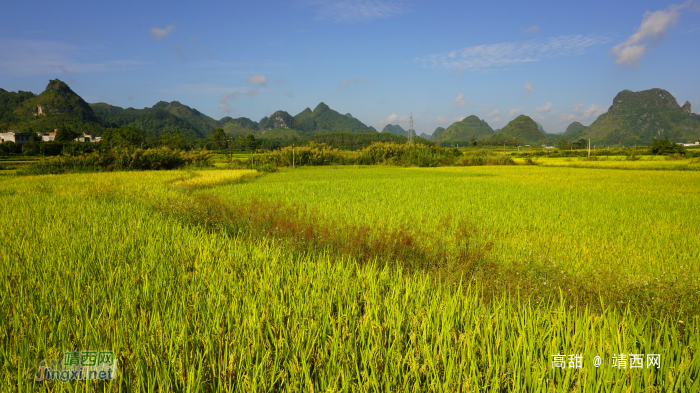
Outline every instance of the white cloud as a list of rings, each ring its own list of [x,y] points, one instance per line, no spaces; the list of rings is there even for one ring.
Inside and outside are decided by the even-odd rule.
[[[226,89],[231,91],[227,93],[223,93],[220,99],[220,103],[219,107],[223,112],[228,113],[232,112],[233,110],[229,103],[230,100],[233,100],[242,95],[247,95],[251,96],[255,95],[259,93],[259,89],[239,88],[235,88],[231,89]],[[219,88],[216,90],[222,90],[225,88]]]
[[[495,110],[493,111],[486,116],[489,117],[497,116],[501,113],[500,112],[499,110]]]
[[[369,78],[366,76],[361,79],[359,79],[352,77],[341,80],[341,81],[338,86],[338,89],[341,90],[345,87],[347,87],[353,84],[371,83],[374,81]]]
[[[677,23],[681,10],[691,4],[688,2],[680,5],[672,4],[665,11],[663,10],[652,12],[647,11],[644,15],[642,23],[634,34],[629,37],[626,41],[614,46],[611,52],[614,55],[616,64],[623,64],[631,66],[636,66],[639,60],[647,51],[650,42],[654,43],[663,37],[668,29]]]
[[[381,131],[385,125],[395,123],[399,117],[399,116],[393,113],[391,113],[386,119],[380,120],[374,123],[374,127],[379,131]]]
[[[536,33],[540,31],[541,30],[537,25],[533,25],[523,30],[524,33]]]
[[[246,77],[246,81],[250,83],[252,85],[257,87],[258,86],[266,86],[267,82],[267,78],[264,74],[257,73],[250,76]]]
[[[438,116],[433,122],[433,124],[437,124],[438,125],[457,122],[463,121],[464,117],[459,117],[449,118],[441,116]]]
[[[464,97],[465,95],[462,93],[460,93],[452,102],[463,106],[466,105],[466,101]]]
[[[539,107],[535,109],[536,112],[541,113],[545,113],[550,111],[551,110],[552,104],[551,102],[547,102],[543,107]]]
[[[422,112],[420,113],[424,115],[429,113],[431,111],[428,109],[426,109],[422,111]]]
[[[595,35],[573,35],[565,36],[551,37],[545,40],[532,40],[524,42],[502,43],[487,45],[474,46],[448,52],[426,56],[414,60],[415,62],[422,63],[424,67],[441,67],[453,70],[480,69],[506,66],[508,65],[535,62],[548,58],[566,56],[581,55],[590,47],[610,42],[611,38]]]
[[[169,35],[174,31],[175,27],[174,25],[168,25],[163,29],[156,27],[154,27],[150,28],[150,32],[153,39],[160,40],[167,37]]]
[[[573,113],[562,113],[560,116],[560,120],[563,122],[570,122],[577,121],[582,122],[588,120],[592,118],[596,118],[602,114],[606,112],[606,108],[593,104],[587,107],[585,104],[579,103],[572,106],[573,110]]]
[[[500,123],[500,117],[496,117],[490,121],[492,121],[492,123]]]
[[[303,2],[315,8],[316,19],[343,23],[362,22],[367,22],[372,20],[389,18],[404,13],[407,9],[406,5],[401,1],[391,0],[312,0]]]
[[[513,118],[517,116],[518,114],[522,113],[522,107],[518,107],[510,110],[508,116],[509,118]]]
[[[534,90],[534,89],[531,85],[530,83],[527,83],[524,87],[525,90],[529,92],[533,92]]]
[[[70,74],[77,74],[89,72],[114,71],[134,68],[142,63],[130,60],[94,60],[101,51],[97,50],[91,54],[89,47],[84,46],[79,49],[73,46],[53,41],[31,40],[13,40],[0,38],[0,74],[19,76]],[[89,58],[91,61],[84,61],[83,58]]]

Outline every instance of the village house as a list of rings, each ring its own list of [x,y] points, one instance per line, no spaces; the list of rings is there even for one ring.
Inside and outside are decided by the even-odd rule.
[[[682,143],[676,143],[679,145],[686,146],[684,147],[700,146],[700,141],[696,141],[695,143],[690,143],[686,144]]]
[[[8,131],[0,134],[0,143],[11,142],[19,144],[29,143],[30,139],[31,133],[28,133],[16,131]]]

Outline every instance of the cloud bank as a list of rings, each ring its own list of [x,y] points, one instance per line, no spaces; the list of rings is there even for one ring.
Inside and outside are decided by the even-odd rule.
[[[440,67],[457,71],[485,69],[540,61],[549,58],[568,56],[581,55],[589,48],[606,43],[611,42],[611,39],[605,36],[593,35],[572,35],[554,37],[544,40],[530,40],[525,42],[509,43],[502,43],[469,47],[449,52],[431,55],[413,60],[422,64],[424,68],[433,67]]]

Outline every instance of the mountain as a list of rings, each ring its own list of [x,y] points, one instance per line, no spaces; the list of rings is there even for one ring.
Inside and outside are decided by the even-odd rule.
[[[692,113],[690,103],[686,102],[682,107],[678,104],[674,96],[665,90],[657,88],[635,92],[624,90],[617,94],[607,112],[598,117],[587,129],[586,134],[590,131],[591,139],[604,144],[611,145],[651,144],[655,138],[669,137],[673,142],[693,142],[700,139],[700,115]]]
[[[438,142],[459,141],[469,140],[472,138],[478,139],[492,136],[494,132],[487,122],[478,118],[477,116],[471,115],[459,122],[455,122],[446,129],[435,139],[435,132],[433,135],[434,140]]]
[[[225,133],[237,136],[241,135],[244,136],[250,133],[255,133],[258,129],[258,124],[250,119],[245,117],[242,117],[234,119],[227,116],[218,121],[218,128],[224,129]]]
[[[431,136],[425,133],[422,133],[418,136],[424,139],[429,140],[431,139]]]
[[[525,143],[534,143],[546,139],[546,134],[540,130],[536,122],[526,115],[520,115],[514,119],[494,135],[495,138],[515,138]]]
[[[203,114],[197,110],[184,105],[177,101],[168,102],[160,101],[150,109],[162,109],[188,122],[195,128],[199,130],[205,137],[209,137],[211,135],[211,131],[215,128],[220,128],[219,122],[208,116]]]
[[[313,132],[316,128],[316,123],[314,119],[313,112],[308,107],[295,116],[293,116],[300,130],[309,133]]]
[[[537,122],[535,123],[537,124],[539,131],[540,131],[545,134],[546,134],[546,132],[543,127],[541,123]]]
[[[12,93],[4,92],[0,94],[3,102],[6,106],[2,110],[2,118],[9,120],[5,127],[21,130],[31,130],[37,132],[50,131],[64,124],[76,131],[100,134],[104,129],[101,119],[95,114],[90,106],[66,84],[59,79],[51,80],[43,92],[35,96],[31,93],[24,92]]]
[[[407,136],[407,132],[399,125],[394,125],[388,124],[383,128],[382,132],[387,132],[400,136]]]
[[[562,134],[562,138],[571,141],[576,141],[581,138],[582,138],[585,133],[587,136],[587,130],[586,132],[587,127],[580,123],[581,122],[574,121],[567,127],[566,131]]]
[[[34,93],[21,91],[15,92],[9,92],[1,88],[0,89],[0,130],[8,129],[10,124],[17,124],[20,120],[14,113],[14,111],[19,105],[25,101],[35,97]]]
[[[197,128],[187,121],[163,109],[143,108],[145,109],[123,108],[103,103],[89,104],[95,114],[99,117],[106,128],[112,127],[117,128],[123,125],[138,129],[144,130],[149,135],[154,136],[178,130],[183,137],[196,138],[201,138],[205,136],[204,131]]]
[[[435,141],[436,141],[445,130],[445,128],[441,127],[437,127],[431,136],[430,140]]]
[[[367,126],[357,119],[343,115],[336,111],[329,108],[325,103],[321,102],[317,106],[312,113],[316,126],[315,133],[328,132],[373,132]]]
[[[298,129],[298,126],[294,118],[285,111],[279,110],[272,114],[263,126],[262,131],[263,134],[268,131],[272,129],[278,128],[289,129]]]

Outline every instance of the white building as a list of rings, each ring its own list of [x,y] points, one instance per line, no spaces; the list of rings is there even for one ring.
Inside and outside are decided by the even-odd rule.
[[[19,144],[29,143],[30,139],[31,133],[27,133],[16,131],[8,131],[4,133],[0,133],[0,143],[11,142]]]
[[[683,144],[685,143],[677,143],[677,144],[687,147],[696,146],[700,146],[700,142],[698,141],[694,142],[696,143]]]

